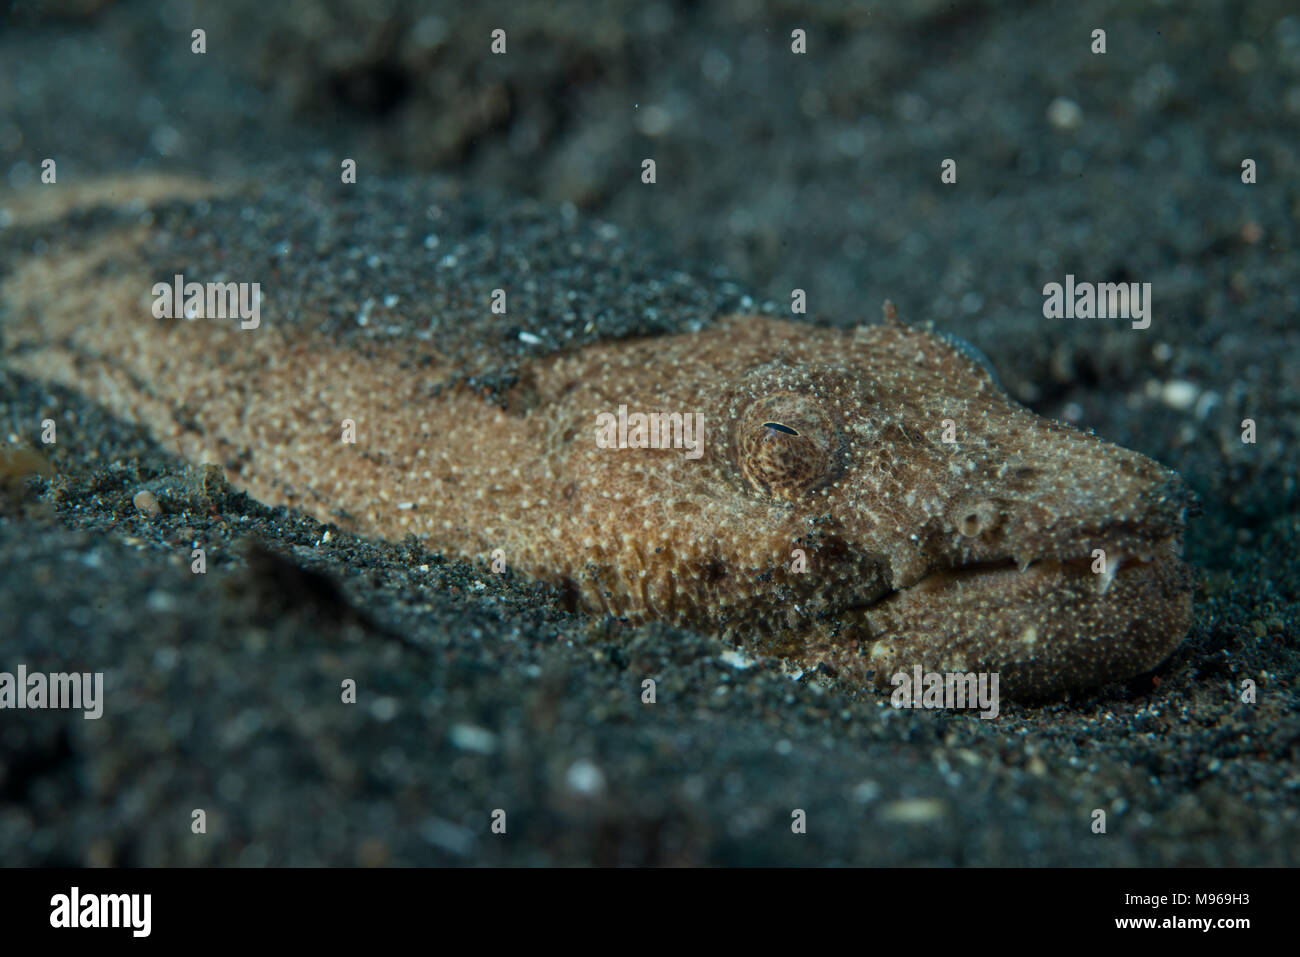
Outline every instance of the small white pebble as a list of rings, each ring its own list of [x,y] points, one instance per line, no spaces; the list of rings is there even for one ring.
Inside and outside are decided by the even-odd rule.
[[[1164,384],[1161,391],[1161,398],[1165,405],[1180,411],[1185,411],[1192,408],[1196,403],[1201,391],[1195,384],[1184,380],[1172,380]]]
[[[852,794],[852,799],[858,803],[865,804],[870,803],[876,799],[880,793],[880,787],[876,782],[869,780],[864,780],[854,787]]]
[[[1068,98],[1058,97],[1051,102],[1047,110],[1047,117],[1052,126],[1058,129],[1065,130],[1075,129],[1081,124],[1083,116],[1082,110],[1076,102]]]
[[[450,731],[450,739],[453,746],[458,750],[487,755],[495,752],[497,745],[497,736],[489,730],[478,726],[466,724],[455,724]]]
[[[566,774],[566,783],[569,789],[580,794],[591,796],[597,795],[603,791],[605,786],[604,776],[598,767],[587,759],[580,759],[571,766]]]
[[[894,823],[925,823],[939,819],[946,813],[946,805],[942,800],[935,798],[914,798],[895,801],[884,806],[880,812],[881,820]]]
[[[755,661],[749,658],[737,650],[729,649],[719,654],[719,660],[724,663],[738,670],[744,670],[754,666]]]
[[[173,611],[176,606],[176,600],[172,595],[166,592],[158,590],[153,590],[146,597],[146,607],[149,611],[157,613],[165,613]]]

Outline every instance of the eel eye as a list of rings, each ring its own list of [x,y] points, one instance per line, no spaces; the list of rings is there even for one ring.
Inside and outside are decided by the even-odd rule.
[[[739,468],[745,479],[756,491],[786,500],[794,500],[834,478],[839,441],[837,431],[815,399],[799,393],[780,390],[755,400],[740,416],[736,444]]]

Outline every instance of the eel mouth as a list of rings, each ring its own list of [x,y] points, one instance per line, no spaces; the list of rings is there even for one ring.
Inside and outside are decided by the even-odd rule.
[[[1030,559],[1005,558],[932,569],[911,582],[864,600],[852,602],[841,609],[841,615],[867,614],[904,595],[915,593],[932,595],[939,601],[945,592],[953,591],[960,585],[986,578],[1001,582],[1007,574],[1049,573],[1062,577],[1074,576],[1081,582],[1088,582],[1098,596],[1105,596],[1119,575],[1141,575],[1153,563],[1173,558],[1181,560],[1181,540],[1179,535],[1171,534],[1151,544],[1103,549],[1104,555],[1074,553]]]
[[[1191,624],[1192,574],[1181,559],[1181,540],[1172,535],[1136,550],[1108,549],[1103,562],[1084,554],[1042,558],[1035,561],[996,561],[932,571],[909,585],[844,609],[840,618],[841,636],[860,640],[876,685],[887,685],[891,676],[919,665],[927,672],[998,672],[1003,695],[1024,699],[1042,698],[1131,677],[1156,667],[1180,642]]]
[[[1077,575],[1082,580],[1090,580],[1098,595],[1105,596],[1119,574],[1139,574],[1145,565],[1181,552],[1179,540],[1174,536],[1170,536],[1142,550],[1118,548],[1102,549],[1100,556],[1075,554],[1024,560],[1006,559],[935,570],[891,594],[917,589],[940,593],[954,581],[1013,572],[1019,573],[1052,571],[1061,575]]]

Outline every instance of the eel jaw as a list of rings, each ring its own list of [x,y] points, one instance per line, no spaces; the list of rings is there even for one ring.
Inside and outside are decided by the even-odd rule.
[[[936,571],[872,604],[848,610],[841,620],[841,649],[845,638],[865,638],[871,651],[859,660],[880,687],[888,687],[892,676],[920,665],[923,672],[997,672],[1002,695],[1022,701],[1058,697],[1064,693],[1133,677],[1155,667],[1178,646],[1191,624],[1193,575],[1182,561],[1180,540],[1173,535],[1138,552],[1109,551],[1105,572],[1093,572],[1091,558],[1045,559],[1029,563],[1004,562]],[[847,659],[837,654],[835,664],[842,667]]]
[[[1093,573],[1087,561],[1043,560],[1024,570],[1001,568],[935,576],[885,600],[869,617],[882,626],[870,656],[878,682],[887,683],[891,674],[920,664],[923,671],[999,672],[1002,692],[1016,698],[1052,697],[1067,691],[1129,678],[1155,667],[1179,644],[1191,623],[1192,575],[1180,558],[1177,540],[1169,539],[1148,560],[1114,561],[1105,575]]]

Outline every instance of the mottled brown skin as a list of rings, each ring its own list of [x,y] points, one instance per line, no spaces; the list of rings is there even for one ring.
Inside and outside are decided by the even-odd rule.
[[[145,293],[158,276],[104,268],[132,238],[19,265],[5,287],[7,361],[13,368],[78,388],[195,460],[220,462],[233,482],[268,503],[287,503],[365,534],[394,539],[414,532],[435,549],[488,562],[498,548],[512,568],[561,586],[582,609],[640,620],[660,618],[712,632],[855,680],[885,684],[896,671],[997,671],[1004,696],[1040,698],[1131,676],[1157,665],[1184,637],[1191,614],[1191,575],[1178,557],[1187,495],[1175,474],[1141,455],[1032,414],[1006,397],[983,367],[944,339],[892,321],[847,332],[761,318],[729,318],[699,333],[606,343],[528,363],[503,407],[465,389],[435,389],[455,371],[407,343],[352,349],[301,324],[287,328],[264,310],[261,329],[242,331],[233,322],[153,320]],[[599,448],[595,416],[622,406],[641,412],[704,413],[704,454],[692,460],[684,449]],[[1097,548],[1104,549],[1114,576],[1089,569]],[[343,419],[357,422],[356,445],[339,441]]]
[[[529,402],[515,413],[545,422],[546,462],[536,487],[561,490],[550,502],[551,541],[525,533],[521,547],[533,573],[573,583],[586,607],[635,618],[667,617],[695,627],[719,629],[809,665],[824,664],[854,679],[873,671],[879,684],[898,671],[998,671],[1003,693],[1023,697],[1050,695],[1140,673],[1158,664],[1185,635],[1191,613],[1191,577],[1178,556],[1187,495],[1175,474],[1142,456],[1032,414],[1007,398],[984,368],[941,339],[896,323],[859,328],[854,334],[765,319],[737,318],[701,334],[600,346],[534,372]],[[598,412],[621,404],[637,410],[704,412],[707,452],[696,462],[673,450],[602,450],[582,440]],[[503,512],[492,530],[498,537],[529,525],[521,514]],[[1097,547],[1118,570],[1110,580],[1090,570]],[[793,550],[805,551],[807,572],[794,571]],[[954,443],[942,441],[945,420],[951,420]]]

